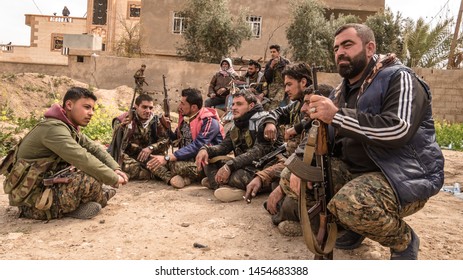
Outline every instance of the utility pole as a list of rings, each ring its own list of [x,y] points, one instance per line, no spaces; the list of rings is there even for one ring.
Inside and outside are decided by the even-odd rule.
[[[461,23],[461,21],[463,10],[463,0],[461,0],[460,7],[457,19],[455,30],[449,53],[447,69],[452,69],[456,67],[456,65],[454,65],[455,58],[454,57],[456,45],[459,35],[459,31]]]

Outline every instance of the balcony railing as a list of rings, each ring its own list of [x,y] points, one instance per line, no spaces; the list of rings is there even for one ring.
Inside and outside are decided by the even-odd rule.
[[[12,52],[10,53],[14,52],[14,46],[9,44],[0,44],[0,50],[3,52]]]
[[[73,18],[72,17],[58,16],[50,16],[49,19],[50,22],[62,22],[71,23],[73,22]]]

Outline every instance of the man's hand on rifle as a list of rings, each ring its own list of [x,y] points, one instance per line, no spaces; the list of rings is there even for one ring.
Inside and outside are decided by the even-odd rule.
[[[297,195],[299,196],[300,192],[301,179],[294,174],[291,174],[290,177],[290,184],[289,186],[292,191]],[[311,189],[313,188],[312,183],[313,182],[307,182],[307,186],[310,190]]]
[[[297,135],[297,133],[295,129],[293,128],[295,127],[292,127],[285,130],[285,134],[284,138],[286,142],[287,141]]]
[[[279,186],[273,190],[269,195],[267,201],[266,208],[269,213],[273,215],[277,214],[278,212],[277,205],[280,200],[283,199],[284,195],[282,190],[280,186]]]
[[[247,203],[250,203],[252,198],[254,198],[257,194],[260,189],[261,189],[262,185],[262,181],[260,177],[258,176],[256,176],[246,187],[246,193],[244,197]]]
[[[323,96],[313,94],[310,98],[310,102],[309,109],[311,119],[317,119],[327,124],[331,124],[332,121],[335,115],[339,110],[330,99]]]
[[[200,171],[203,169],[204,165],[207,165],[209,160],[208,152],[204,149],[203,149],[201,150],[200,150],[196,157],[195,162],[196,162],[197,170]]]
[[[160,117],[160,121],[163,127],[167,129],[170,129],[171,127],[171,122],[170,118],[166,117],[165,114],[162,114],[161,119]]]
[[[277,137],[277,129],[275,125],[276,124],[271,123],[267,123],[265,126],[264,133],[264,138],[269,141],[275,141]]]
[[[149,156],[151,155],[152,151],[150,148],[151,147],[147,147],[143,149],[142,149],[138,155],[137,160],[140,162],[146,162],[144,161],[148,160]]]

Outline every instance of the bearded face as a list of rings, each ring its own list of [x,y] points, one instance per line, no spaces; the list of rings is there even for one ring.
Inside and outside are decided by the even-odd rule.
[[[338,72],[342,78],[351,79],[358,75],[364,70],[367,65],[367,59],[366,50],[364,47],[361,52],[352,58],[344,54],[337,55],[336,63]],[[347,63],[338,63],[342,61]]]

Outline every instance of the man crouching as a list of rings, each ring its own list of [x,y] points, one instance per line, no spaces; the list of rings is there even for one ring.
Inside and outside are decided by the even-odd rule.
[[[45,119],[37,124],[24,138],[6,158],[0,167],[1,173],[5,175],[4,190],[9,196],[9,205],[19,207],[20,217],[43,220],[49,220],[66,216],[82,219],[88,219],[97,215],[102,207],[106,206],[109,199],[115,195],[115,189],[104,185],[117,186],[129,182],[126,174],[121,171],[119,166],[104,149],[80,132],[80,127],[85,127],[90,121],[94,113],[94,108],[97,97],[89,90],[78,87],[73,87],[66,92],[62,106],[55,104],[43,114]]]

